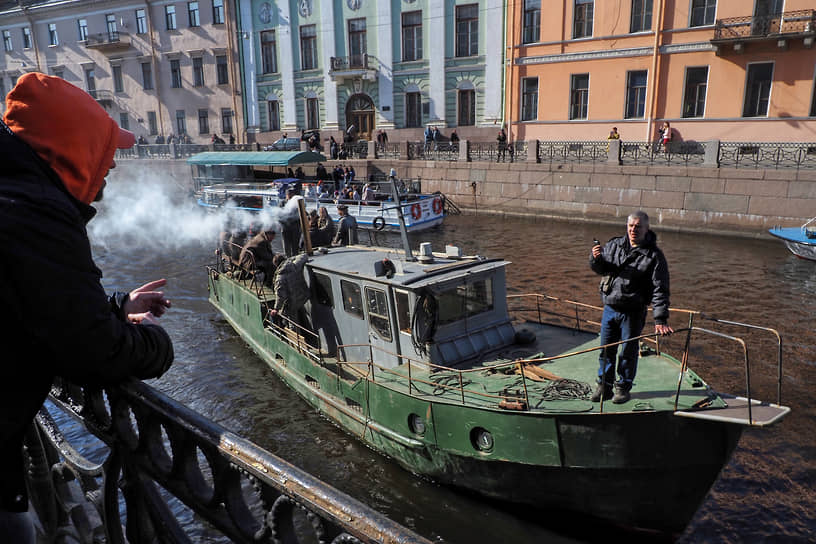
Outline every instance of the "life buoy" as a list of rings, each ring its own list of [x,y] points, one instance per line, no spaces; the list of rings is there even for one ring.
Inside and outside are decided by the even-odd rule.
[[[421,216],[421,208],[419,203],[414,203],[411,207],[411,214],[413,218],[418,220]]]
[[[443,211],[443,206],[441,198],[437,197],[433,200],[432,210],[433,209],[434,214],[439,214]]]
[[[386,224],[385,219],[381,216],[374,218],[372,225],[375,230],[383,230]]]

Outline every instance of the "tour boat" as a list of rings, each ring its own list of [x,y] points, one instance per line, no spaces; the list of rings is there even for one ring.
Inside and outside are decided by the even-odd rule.
[[[816,223],[816,216],[806,222],[800,227],[795,227],[785,228],[776,226],[768,231],[771,235],[781,239],[792,253],[798,257],[805,259],[816,261]]]

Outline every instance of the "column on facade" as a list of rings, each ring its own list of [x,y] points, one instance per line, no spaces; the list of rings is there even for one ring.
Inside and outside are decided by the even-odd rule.
[[[377,109],[377,117],[376,124],[378,128],[389,130],[394,129],[393,86],[393,64],[394,50],[393,31],[391,22],[392,10],[392,2],[378,2],[377,7],[377,12],[376,16],[379,66],[378,67],[378,83],[379,105]]]
[[[430,122],[443,124],[445,119],[445,47],[446,39],[445,28],[445,0],[429,0],[427,18],[429,22],[427,35],[429,46],[429,76]]]
[[[505,13],[503,0],[486,0],[486,20],[483,28],[487,28],[485,39],[485,79],[483,116],[485,125],[493,125],[502,121],[503,101],[502,85],[504,66],[504,33],[497,28],[505,28],[506,23],[504,19]],[[501,26],[497,27],[498,21],[501,21]]]
[[[322,2],[320,6],[320,20],[322,57],[324,63],[329,62],[332,57],[336,56],[335,37],[334,2]],[[329,130],[339,130],[338,105],[337,84],[331,72],[331,66],[324,66],[324,93],[325,121],[322,129]]]
[[[294,53],[293,49],[296,45],[292,42],[298,38],[293,31],[291,21],[290,5],[288,1],[276,2],[279,12],[278,17],[280,38],[278,42],[280,46],[280,71],[282,83],[284,112],[282,130],[287,131],[297,131],[297,111],[294,78],[294,67],[293,63]]]
[[[242,61],[244,66],[243,75],[244,102],[246,110],[246,133],[260,133],[259,99],[256,81],[256,66],[254,31],[251,0],[241,0],[239,7],[239,41],[243,50]]]

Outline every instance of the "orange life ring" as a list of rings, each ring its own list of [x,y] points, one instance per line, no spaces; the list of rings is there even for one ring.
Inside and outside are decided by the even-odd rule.
[[[439,214],[441,213],[443,209],[443,205],[441,199],[442,198],[436,197],[433,201],[432,209],[435,214]]]
[[[418,220],[421,216],[421,208],[419,203],[414,203],[411,207],[411,214],[413,218]]]

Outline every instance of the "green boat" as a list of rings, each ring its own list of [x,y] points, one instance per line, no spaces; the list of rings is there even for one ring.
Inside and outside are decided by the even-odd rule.
[[[410,471],[493,498],[549,509],[573,511],[626,526],[676,534],[684,529],[728,461],[745,426],[765,426],[779,421],[790,409],[781,405],[781,386],[776,405],[752,399],[750,375],[743,397],[718,394],[688,366],[689,353],[699,354],[696,338],[712,338],[730,345],[742,355],[745,346],[742,339],[695,325],[699,322],[743,326],[676,309],[689,324],[670,338],[682,346],[676,356],[669,355],[665,339],[649,335],[641,337],[639,370],[631,401],[621,404],[589,401],[598,364],[600,308],[541,294],[508,296],[505,287],[505,260],[462,255],[455,246],[437,254],[425,243],[415,258],[404,235],[405,250],[356,246],[323,248],[310,254],[303,273],[311,294],[300,323],[269,314],[276,297],[261,275],[238,269],[222,259],[208,268],[209,300],[259,356],[300,396],[340,427]]]

